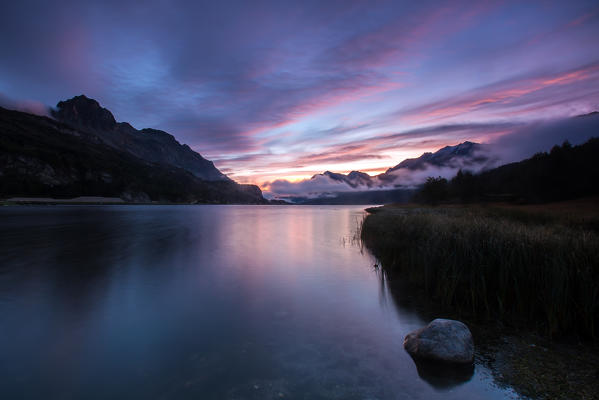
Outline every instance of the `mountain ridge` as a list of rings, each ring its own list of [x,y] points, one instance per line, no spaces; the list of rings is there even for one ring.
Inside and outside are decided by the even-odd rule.
[[[115,132],[111,114],[100,111],[100,123],[82,128],[80,124],[64,122],[70,118],[55,119],[0,107],[0,197],[43,197],[64,198],[84,196],[118,197],[129,202],[222,203],[267,204],[260,189],[254,185],[241,185],[229,179],[205,180],[195,175],[190,171],[168,162],[159,162],[142,158],[129,151],[120,149],[106,138]],[[158,133],[160,139],[171,137],[181,148],[172,135]],[[147,135],[154,135],[155,131],[149,131]],[[77,113],[82,110],[75,108]]]
[[[458,158],[471,164],[484,162],[488,160],[488,156],[481,156],[474,153],[480,152],[484,149],[485,145],[469,141],[465,141],[453,146],[448,145],[434,152],[425,152],[419,157],[404,160],[395,166],[388,169],[384,174],[403,168],[413,169],[424,169],[427,164],[437,166],[450,166],[452,160]]]
[[[91,140],[99,141],[117,149],[128,152],[137,157],[153,162],[170,165],[185,169],[197,177],[209,181],[230,180],[227,176],[218,170],[213,163],[191,149],[188,145],[179,143],[174,136],[164,131],[151,128],[137,129],[127,122],[117,122],[113,115],[108,109],[101,106],[99,102],[84,95],[80,95],[57,103],[56,109],[51,111],[51,115],[57,120],[78,128],[79,133],[87,134]]]
[[[372,176],[360,171],[352,171],[347,174],[326,171],[320,174],[313,175],[310,179],[315,179],[320,176],[326,177],[334,181],[345,183],[354,189],[361,187],[368,188],[391,189],[390,186],[401,186],[401,182],[395,182],[399,179],[395,173],[400,170],[404,169],[412,171],[419,170],[425,170],[429,167],[451,168],[468,170],[469,168],[476,169],[487,163],[491,163],[493,160],[486,152],[486,145],[469,141],[464,142],[451,146],[446,146],[434,152],[425,152],[421,156],[404,160],[380,174]]]

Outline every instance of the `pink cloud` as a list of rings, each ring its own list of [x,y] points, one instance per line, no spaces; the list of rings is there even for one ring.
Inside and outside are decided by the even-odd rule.
[[[49,107],[38,101],[30,100],[19,100],[11,99],[0,92],[0,106],[8,109],[15,110],[37,115],[42,116],[50,117]]]
[[[404,112],[403,116],[409,120],[414,122],[435,121],[457,116],[464,116],[475,111],[485,108],[500,107],[508,105],[518,99],[550,87],[566,85],[594,79],[599,76],[599,62],[591,65],[568,71],[531,78],[525,78],[505,81],[454,97],[437,102],[424,105]]]

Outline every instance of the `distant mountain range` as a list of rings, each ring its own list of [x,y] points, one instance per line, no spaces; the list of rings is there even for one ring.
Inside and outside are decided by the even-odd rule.
[[[434,175],[442,171],[447,171],[454,173],[461,169],[467,171],[477,172],[495,166],[497,161],[488,150],[487,145],[466,141],[457,145],[444,147],[436,152],[426,152],[417,158],[407,159],[375,176],[371,176],[363,172],[355,171],[345,174],[326,171],[320,174],[313,175],[305,184],[308,189],[311,185],[321,191],[323,186],[323,182],[331,182],[331,191],[307,193],[306,195],[296,195],[283,197],[287,200],[301,204],[379,204],[393,202],[404,202],[409,200],[421,182],[413,179],[414,175],[422,175],[425,179],[428,173]]]
[[[540,136],[557,137],[571,137],[580,143],[583,137],[591,137],[583,144],[573,147],[567,142],[560,147],[556,142],[550,153],[541,151],[532,157],[516,162],[504,164],[498,155],[506,149],[501,146],[480,144],[468,141],[452,146],[447,146],[435,152],[427,152],[416,158],[405,160],[381,174],[373,176],[357,171],[343,174],[326,171],[302,183],[307,194],[290,196],[289,200],[302,204],[378,204],[410,201],[426,178],[442,175],[448,179],[448,195],[461,200],[504,200],[509,199],[533,202],[566,199],[597,194],[596,185],[599,175],[595,161],[599,155],[598,139],[591,139],[599,134],[599,112],[594,112],[564,120],[556,125],[543,125],[534,132],[537,140]],[[322,193],[309,192],[310,187],[320,188],[327,187],[323,181],[332,183],[328,192]],[[566,133],[556,136],[556,126]],[[516,132],[525,136],[528,132]]]
[[[100,106],[98,102],[81,95],[59,103],[52,113],[54,119],[0,108],[0,198],[24,196],[55,197],[97,196],[116,197],[132,202],[239,203],[268,204],[257,185],[238,185],[220,172],[213,164],[166,132],[153,129],[137,130],[127,123],[117,122],[110,111]]]
[[[129,202],[231,203],[256,204],[282,203],[282,200],[266,200],[258,186],[238,184],[219,171],[214,164],[166,132],[153,129],[136,129],[126,122],[117,122],[111,112],[96,101],[81,95],[59,103],[51,113],[51,118],[0,108],[0,198],[23,197],[70,198],[85,196],[119,198]],[[374,177],[358,170],[345,174],[327,171],[303,182],[310,194],[286,196],[285,200],[306,204],[368,204],[408,201],[426,177],[442,175],[451,179],[458,170],[475,173],[478,191],[472,196],[483,199],[488,193],[533,198],[525,190],[543,179],[552,179],[541,172],[522,184],[521,176],[533,176],[531,171],[541,165],[535,161],[511,164],[495,169],[499,162],[487,145],[466,141],[454,146],[447,146],[435,152],[427,152],[417,158],[407,159]],[[586,114],[587,128],[595,132],[598,113]],[[546,164],[554,168],[551,176],[561,176],[558,164]],[[590,163],[577,166],[582,169],[595,171]],[[580,178],[580,187],[591,183]],[[583,193],[578,186],[573,192]],[[586,161],[593,158],[584,153]],[[309,189],[318,187],[319,193]]]
[[[327,171],[321,174],[335,180],[344,182],[353,188],[363,187],[372,188],[383,188],[391,186],[395,187],[410,186],[410,183],[405,183],[398,179],[398,172],[402,170],[416,171],[419,170],[425,170],[431,167],[462,169],[471,169],[478,170],[484,165],[488,164],[491,159],[485,151],[485,145],[468,141],[466,141],[457,145],[444,147],[436,152],[426,152],[417,158],[406,159],[395,166],[388,169],[383,173],[372,177],[365,173],[357,171],[353,171],[346,175]]]

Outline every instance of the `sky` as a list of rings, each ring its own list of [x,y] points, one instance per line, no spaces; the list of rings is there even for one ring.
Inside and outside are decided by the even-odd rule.
[[[34,111],[82,93],[97,100],[120,120],[130,122],[134,127],[164,129],[215,163],[219,169],[240,183],[255,183],[266,189],[275,179],[297,181],[327,170],[346,173],[355,169],[375,175],[407,158],[467,140],[489,143],[530,124],[599,110],[599,5],[596,1],[466,1],[239,1],[127,1],[32,1],[4,2],[0,7],[0,98]]]

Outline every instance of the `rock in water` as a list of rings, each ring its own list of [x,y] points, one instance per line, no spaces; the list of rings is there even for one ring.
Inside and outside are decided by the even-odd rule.
[[[425,327],[410,333],[405,337],[404,344],[404,348],[414,357],[425,359],[429,359],[455,363],[472,363],[474,354],[474,346],[471,332],[465,324],[459,321],[444,319],[435,319]]]

